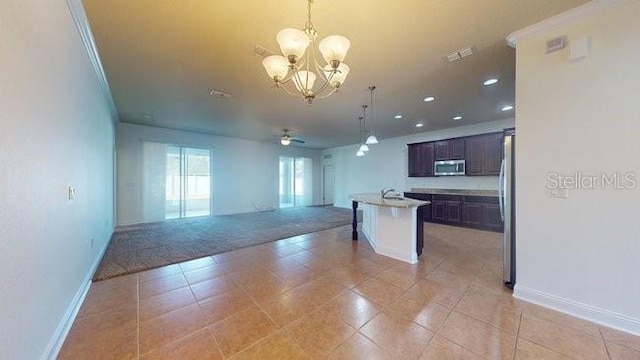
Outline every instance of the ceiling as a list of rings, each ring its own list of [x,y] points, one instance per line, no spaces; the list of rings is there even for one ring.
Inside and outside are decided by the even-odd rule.
[[[388,1],[314,0],[312,18],[320,39],[327,35],[340,34],[350,38],[352,45],[345,61],[352,69],[339,94],[314,102],[311,106],[274,88],[262,65],[262,58],[253,54],[254,43],[275,52],[279,49],[274,37],[280,29],[288,27],[303,28],[306,15],[306,0],[237,1],[231,0],[83,0],[121,121],[263,141],[273,141],[283,128],[292,129],[292,135],[306,140],[306,147],[325,148],[358,142],[358,118],[362,113],[361,105],[369,102],[369,85],[375,85],[373,122],[379,139],[513,117],[513,111],[500,111],[504,104],[513,104],[515,96],[515,50],[507,46],[504,39],[510,33],[587,2],[583,0],[417,0]],[[454,63],[447,62],[446,55],[469,45],[474,45],[475,54]],[[223,100],[208,95],[211,88],[234,95],[231,99]],[[500,79],[498,84],[489,87],[481,86],[484,80],[492,77]],[[429,94],[437,99],[429,104],[421,100]],[[419,129],[414,126],[420,120],[426,125]],[[456,115],[465,116],[461,121],[451,120]],[[401,114],[403,119],[394,119],[395,114]]]

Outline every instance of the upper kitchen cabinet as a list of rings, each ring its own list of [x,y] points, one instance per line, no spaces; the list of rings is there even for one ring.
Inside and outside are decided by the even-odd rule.
[[[408,144],[408,177],[427,177],[434,176],[434,143],[420,143],[416,144]]]
[[[492,176],[499,175],[503,154],[502,155],[503,147],[503,133],[493,133],[489,134],[481,135],[471,137],[467,137],[465,141],[466,153],[465,157],[466,161],[466,175],[475,176]]]
[[[456,139],[451,139],[439,141],[435,142],[435,160],[459,160],[465,158],[465,142],[464,138],[458,138]]]

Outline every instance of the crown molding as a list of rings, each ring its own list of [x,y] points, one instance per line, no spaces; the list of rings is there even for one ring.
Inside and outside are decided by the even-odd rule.
[[[570,25],[582,20],[602,13],[616,6],[620,5],[630,0],[592,0],[592,1],[547,19],[535,24],[509,34],[506,38],[506,43],[514,49],[519,42],[530,38],[536,35],[552,30],[561,26]]]
[[[80,35],[86,51],[98,81],[99,85],[111,114],[114,123],[118,122],[118,115],[106,76],[99,54],[92,31],[87,18],[86,13],[82,4],[82,0],[66,0],[67,5],[71,14],[77,29]]]

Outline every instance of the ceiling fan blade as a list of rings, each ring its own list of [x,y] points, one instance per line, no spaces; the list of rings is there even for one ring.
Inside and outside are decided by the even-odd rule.
[[[292,138],[291,141],[294,142],[302,144],[303,144],[307,141],[300,139],[296,138]]]

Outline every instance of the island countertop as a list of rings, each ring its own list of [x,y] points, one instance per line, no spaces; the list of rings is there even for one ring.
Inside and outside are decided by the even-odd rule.
[[[402,197],[385,198],[381,198],[380,194],[376,193],[360,193],[358,194],[353,194],[348,197],[352,200],[361,203],[379,206],[401,208],[409,208],[418,207],[423,205],[427,205],[431,203],[430,201],[423,201]]]

